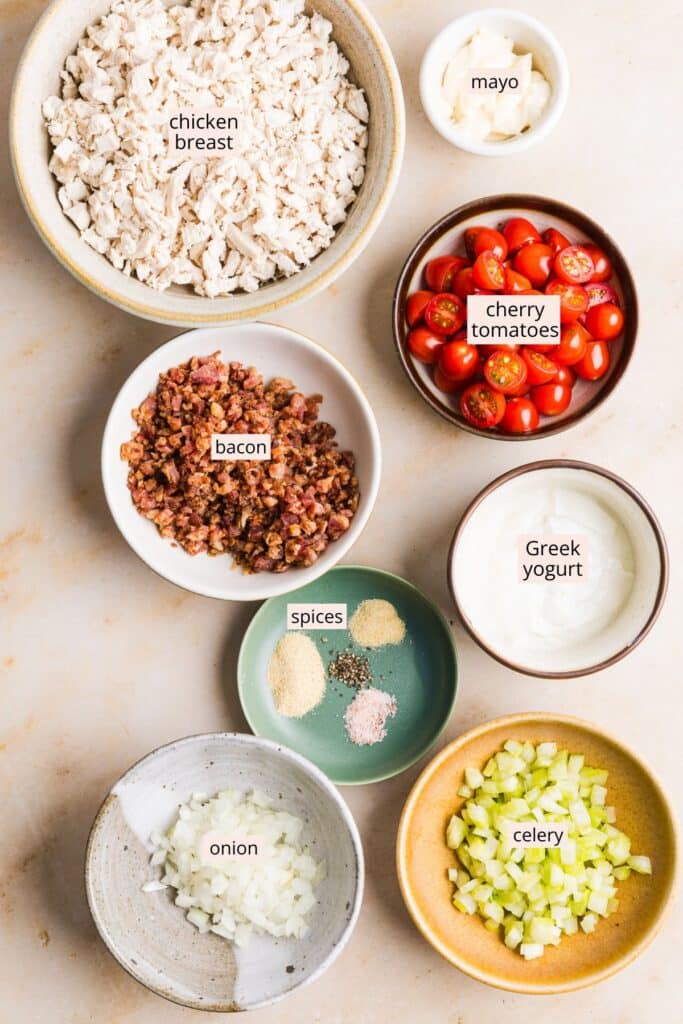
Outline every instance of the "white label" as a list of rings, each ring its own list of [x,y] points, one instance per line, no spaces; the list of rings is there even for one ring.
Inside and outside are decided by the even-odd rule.
[[[222,156],[235,149],[235,133],[239,128],[239,119],[220,108],[185,108],[169,115],[167,130],[169,155],[176,156],[186,159],[205,159],[211,156]]]
[[[509,820],[502,823],[502,830],[505,836],[511,844],[518,848],[556,848],[564,844],[567,839],[569,827],[568,823],[551,823],[541,824],[537,822],[518,822]]]
[[[470,68],[467,73],[467,80],[470,92],[490,91],[501,94],[515,92],[519,92],[521,88],[521,81],[518,75],[511,73],[509,68]]]
[[[347,629],[347,604],[340,604],[327,603],[323,604],[287,604],[287,630],[310,629]]]
[[[556,295],[469,295],[467,301],[467,341],[472,345],[539,344],[558,344],[560,340],[560,297]]]
[[[265,852],[266,846],[262,837],[258,837],[212,830],[204,834],[200,841],[200,860],[203,865],[211,866],[229,862],[255,860]]]
[[[518,580],[523,583],[562,581],[563,582],[582,582],[587,579],[589,570],[589,561],[588,538],[583,535],[555,534],[525,534],[518,537]]]
[[[212,434],[211,443],[211,460],[219,460],[238,461],[242,460],[255,461],[269,461],[271,457],[271,435],[265,434]]]

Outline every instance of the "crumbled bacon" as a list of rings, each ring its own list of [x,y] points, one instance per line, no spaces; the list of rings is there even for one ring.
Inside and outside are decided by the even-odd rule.
[[[160,375],[155,394],[149,395],[133,413],[138,428],[131,440],[121,445],[121,457],[129,463],[128,485],[137,510],[156,525],[161,535],[181,545],[189,554],[230,554],[245,572],[284,572],[295,566],[311,566],[331,542],[338,539],[349,527],[358,505],[359,491],[353,453],[339,451],[334,440],[335,428],[317,418],[322,395],[302,396],[288,379],[276,378],[266,386],[257,370],[235,362],[224,365],[216,354],[195,358]],[[210,460],[211,433],[263,433],[271,435],[271,462]]]

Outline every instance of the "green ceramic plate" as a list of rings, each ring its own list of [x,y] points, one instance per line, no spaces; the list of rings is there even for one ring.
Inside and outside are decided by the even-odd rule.
[[[401,578],[385,571],[359,566],[337,566],[316,581],[296,591],[266,601],[257,612],[243,638],[238,664],[238,687],[244,714],[255,733],[286,745],[311,760],[337,784],[362,784],[389,778],[413,764],[431,747],[449,720],[455,701],[457,682],[457,662],[452,633],[442,614],[419,590]],[[397,714],[387,722],[387,737],[376,745],[363,747],[352,744],[345,733],[344,712],[356,692],[335,680],[328,681],[327,692],[321,704],[300,719],[285,718],[276,712],[267,680],[267,664],[277,643],[286,630],[287,603],[347,603],[348,621],[361,601],[378,597],[392,603],[407,626],[403,643],[371,650],[352,647],[368,657],[374,679],[372,685],[391,693],[397,700]],[[316,643],[326,666],[351,640],[349,632],[340,630],[307,630]]]

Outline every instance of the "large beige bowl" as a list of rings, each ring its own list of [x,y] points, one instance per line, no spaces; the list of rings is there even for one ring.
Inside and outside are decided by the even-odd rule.
[[[359,0],[315,0],[305,8],[320,12],[333,23],[333,37],[351,63],[351,77],[365,90],[370,110],[370,129],[365,180],[345,222],[330,245],[311,264],[292,277],[267,284],[254,293],[211,299],[195,295],[190,289],[177,285],[162,293],[121,273],[82,240],[76,228],[64,215],[57,199],[57,184],[48,169],[49,144],[41,113],[42,100],[58,92],[60,70],[88,25],[98,20],[111,7],[111,0],[54,0],[37,24],[27,44],[16,74],[10,112],[10,147],[18,188],[27,212],[45,243],[63,265],[96,294],[129,312],[154,321],[185,326],[200,326],[260,317],[308,297],[326,287],[346,269],[363,250],[382,219],[397,181],[404,149],[405,117],[400,80],[391,52],[373,18]]]

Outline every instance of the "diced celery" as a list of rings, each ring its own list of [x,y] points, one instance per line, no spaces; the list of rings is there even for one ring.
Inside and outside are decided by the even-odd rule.
[[[585,933],[589,933],[593,932],[597,924],[598,919],[595,914],[590,913],[583,916],[580,922],[580,927]]]
[[[639,874],[643,874],[652,875],[652,869],[650,857],[641,855],[635,855],[628,858],[628,866],[634,871]]]
[[[530,943],[522,943],[519,948],[522,956],[527,960],[538,958],[543,956],[544,951],[544,947],[542,944]]]
[[[484,783],[484,777],[479,769],[472,767],[468,767],[465,771],[465,777],[467,786],[474,790],[475,790]]]

